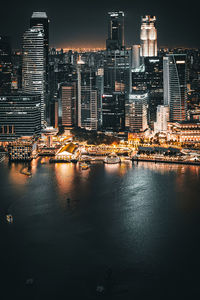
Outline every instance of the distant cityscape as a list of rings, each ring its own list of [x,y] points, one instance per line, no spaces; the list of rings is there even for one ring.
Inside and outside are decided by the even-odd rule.
[[[46,12],[33,12],[30,21],[30,26],[24,33],[22,39],[22,50],[11,49],[11,42],[8,36],[0,36],[0,144],[2,153],[8,153],[11,160],[31,160],[39,154],[55,156],[55,161],[76,160],[80,159],[80,153],[90,155],[108,155],[114,151],[118,154],[126,153],[130,159],[157,159],[168,160],[165,155],[170,154],[170,160],[200,163],[200,49],[173,48],[159,48],[156,24],[156,16],[145,15],[140,18],[140,44],[129,46],[125,45],[124,28],[124,20],[125,16],[123,11],[108,12],[107,18],[108,26],[107,39],[105,36],[105,49],[57,49],[49,47],[49,20]]]

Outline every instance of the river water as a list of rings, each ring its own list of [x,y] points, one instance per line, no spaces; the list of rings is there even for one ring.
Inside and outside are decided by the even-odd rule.
[[[141,162],[137,164],[129,161],[125,162],[120,165],[105,165],[100,162],[92,165],[89,170],[80,170],[79,165],[71,164],[49,164],[48,160],[40,158],[32,161],[30,168],[33,176],[27,176],[20,171],[25,169],[22,163],[10,163],[6,160],[0,164],[0,234],[1,242],[0,246],[1,294],[6,293],[6,299],[95,299],[100,297],[107,299],[177,299],[182,298],[193,299],[200,296],[200,167],[149,163]],[[97,295],[96,290],[98,285],[108,287],[108,292],[104,295]],[[14,224],[8,224],[5,218],[6,214],[13,214]],[[26,284],[26,280],[33,278],[33,284]],[[111,275],[107,280],[108,270]]]

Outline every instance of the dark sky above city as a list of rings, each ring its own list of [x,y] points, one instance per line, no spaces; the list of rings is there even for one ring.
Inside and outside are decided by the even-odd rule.
[[[187,2],[176,0],[172,1],[152,0],[93,0],[58,0],[54,1],[44,0],[36,0],[32,1],[22,0],[16,1],[4,1],[1,5],[0,34],[11,36],[13,47],[20,47],[22,34],[29,27],[29,19],[33,11],[46,11],[50,20],[50,46],[67,48],[76,47],[104,47],[107,36],[107,12],[114,10],[123,10],[125,13],[125,39],[127,45],[135,44],[139,43],[140,21],[140,16],[146,14],[156,15],[157,19],[158,39],[159,46],[175,46],[200,47],[199,28],[199,9],[197,0],[191,0]]]

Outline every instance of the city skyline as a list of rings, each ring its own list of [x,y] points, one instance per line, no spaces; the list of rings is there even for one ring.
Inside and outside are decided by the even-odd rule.
[[[178,0],[163,2],[157,0],[129,1],[110,0],[58,1],[37,0],[31,1],[19,0],[12,3],[4,2],[0,22],[0,213],[1,241],[2,299],[49,299],[96,300],[100,297],[111,300],[145,299],[199,299],[200,293],[198,286],[200,257],[200,244],[197,238],[200,232],[200,207],[199,203],[200,183],[200,44],[198,32],[198,10],[193,0],[186,6]]]
[[[67,4],[63,1],[59,1],[54,4],[48,4],[43,0],[42,2],[36,1],[32,4],[28,5],[22,0],[21,5],[13,3],[13,8],[11,12],[9,7],[6,3],[4,9],[4,13],[0,20],[1,34],[11,36],[13,48],[20,48],[22,35],[29,25],[29,20],[33,11],[46,11],[50,22],[50,46],[58,48],[105,48],[107,36],[107,12],[115,10],[122,10],[125,14],[125,42],[128,46],[139,43],[140,35],[140,17],[147,14],[156,16],[157,20],[156,24],[158,32],[158,46],[179,47],[177,46],[190,47],[196,47],[200,46],[198,36],[198,32],[194,30],[197,26],[198,15],[194,5],[195,1],[190,2],[190,10],[182,6],[180,15],[180,6],[178,6],[179,1],[173,1],[173,11],[170,4],[161,7],[157,0],[150,4],[147,1],[130,3],[124,0],[123,4],[118,1],[113,1],[97,3],[93,4],[90,0],[86,0],[83,4],[79,2]],[[10,16],[9,21],[6,15]],[[90,25],[95,24],[95,26]]]

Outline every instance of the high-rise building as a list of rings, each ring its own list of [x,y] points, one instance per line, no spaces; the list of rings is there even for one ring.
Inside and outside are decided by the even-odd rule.
[[[130,51],[126,50],[117,50],[115,51],[106,51],[104,59],[104,92],[107,93],[120,92],[124,92],[129,90],[130,78],[129,71],[130,73]]]
[[[0,36],[0,95],[7,94],[11,92],[11,78],[12,72],[11,53],[11,48],[10,41],[9,37],[5,36]]]
[[[83,60],[79,57],[77,64],[77,100],[78,98],[77,105],[77,123],[78,127],[80,127],[92,130],[97,130],[100,124],[100,91],[96,87],[96,78],[97,74],[93,69],[86,64],[84,64]]]
[[[147,15],[141,17],[141,29],[140,36],[141,46],[141,50],[140,55],[143,57],[150,56],[148,57],[157,56],[157,30],[155,26],[156,21],[156,17],[154,16]]]
[[[126,103],[126,128],[127,128],[129,132],[138,132],[145,131],[148,127],[148,120],[147,116],[148,110],[147,112],[148,104],[148,92],[146,91],[136,91],[130,94],[129,93],[128,99]]]
[[[74,127],[76,124],[76,83],[74,82],[70,84],[63,84],[61,87],[61,94],[62,112],[62,126],[70,128]]]
[[[93,130],[97,130],[98,128],[99,119],[98,118],[98,92],[96,89],[92,89],[91,86],[82,86],[81,89],[81,127],[86,129]]]
[[[131,50],[131,67],[132,69],[139,68],[141,64],[140,57],[140,45],[132,45]]]
[[[114,93],[109,93],[103,94],[102,99],[102,121],[103,121],[102,125],[102,129],[108,131],[116,132],[123,131],[125,127],[125,94],[121,92],[112,92]]]
[[[82,65],[84,65],[84,61],[79,56],[77,63],[77,100],[78,98],[77,105],[77,123],[78,127],[82,127],[82,111],[81,113],[82,105],[81,92],[82,78],[81,73],[82,69]]]
[[[75,67],[70,63],[65,61],[68,61],[67,57],[67,53],[59,51],[56,51],[56,49],[52,48],[49,53],[49,75],[48,73],[49,81],[49,111],[48,109],[49,114],[51,127],[55,125],[55,101],[57,101],[60,91],[61,93],[60,85],[64,83],[71,83],[77,80],[77,71]]]
[[[12,57],[12,81],[11,88],[12,92],[14,92],[22,90],[22,52],[18,50],[14,51],[13,50]]]
[[[44,51],[46,63],[46,77],[45,82],[46,88],[46,92],[48,92],[48,73],[49,57],[48,59],[49,53],[49,20],[47,16],[46,12],[33,12],[33,13],[30,20],[30,28],[32,28],[34,26],[43,26],[44,34]]]
[[[41,99],[41,123],[43,127],[45,120],[45,102],[44,104],[45,96],[45,80],[46,68],[45,64],[44,43],[44,31],[42,25],[37,25],[39,26],[34,26],[26,31],[23,36],[23,47],[22,70],[22,89],[24,93],[28,93],[40,95]]]
[[[14,94],[8,95],[0,96],[0,141],[11,141],[22,136],[32,136],[40,134],[41,126],[40,100],[40,96],[35,95],[23,94]]]
[[[130,91],[131,92],[137,90],[148,90],[149,97],[148,98],[149,103],[148,104],[148,122],[149,126],[153,129],[154,123],[156,120],[156,114],[157,106],[163,104],[163,61],[162,57],[144,57],[143,60],[143,64],[138,68],[136,68],[132,69],[132,85]]]
[[[98,106],[99,125],[102,126],[102,96],[104,92],[104,71],[103,67],[99,68],[98,68],[96,72],[96,87],[98,91],[99,95],[100,102]]]
[[[163,105],[158,105],[157,109],[157,113],[156,122],[154,124],[154,131],[155,133],[160,132],[166,132],[167,130],[167,125],[169,121],[169,106]]]
[[[120,11],[115,11],[117,12],[109,12],[108,15],[108,38],[106,41],[106,49],[109,50],[120,50],[124,49],[124,12]]]
[[[187,95],[186,72],[186,55],[182,54],[169,54],[163,58],[163,71],[164,93],[164,104],[169,106],[170,114],[170,121],[186,121],[187,101]]]
[[[54,127],[57,128],[58,128],[59,123],[58,108],[59,110],[58,103],[58,99],[56,99],[54,103],[54,111],[53,109],[54,113]]]

